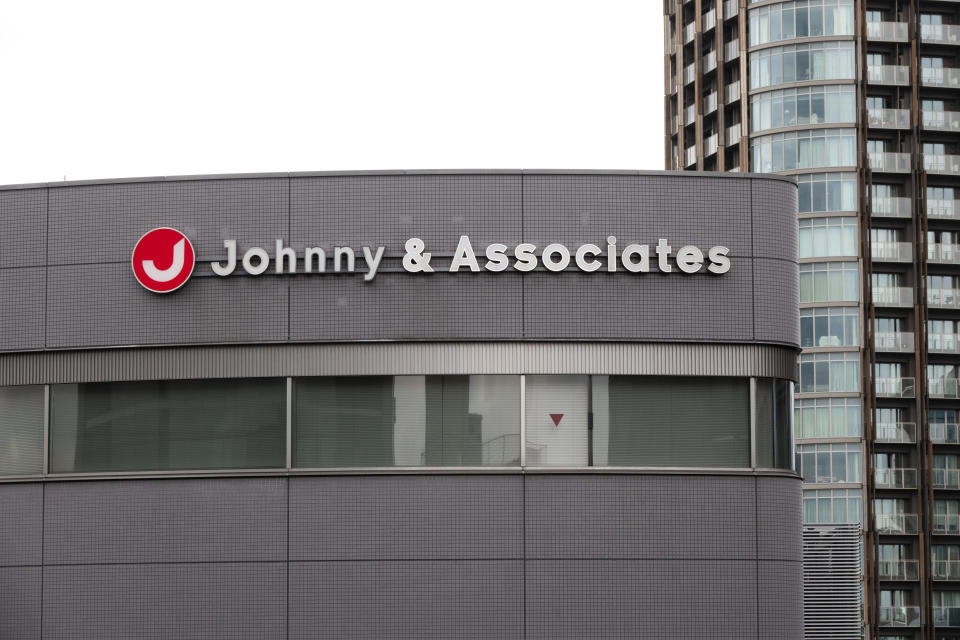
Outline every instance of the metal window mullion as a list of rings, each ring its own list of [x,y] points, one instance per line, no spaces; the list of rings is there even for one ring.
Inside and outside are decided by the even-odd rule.
[[[49,451],[50,439],[49,435],[50,427],[50,385],[45,383],[44,388],[43,423],[43,442],[42,475],[49,475]]]
[[[286,382],[286,467],[289,471],[292,467],[292,415],[293,411],[292,402],[292,377],[287,377]]]
[[[756,470],[757,466],[756,422],[756,377],[750,377],[750,391],[749,395],[750,399],[750,467]]]
[[[519,409],[520,413],[520,463],[521,469],[526,469],[526,446],[525,391],[525,386],[526,379],[525,374],[520,374],[520,405]]]

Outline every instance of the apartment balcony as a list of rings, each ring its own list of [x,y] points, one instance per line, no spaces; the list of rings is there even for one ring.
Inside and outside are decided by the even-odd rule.
[[[888,535],[916,535],[918,530],[917,526],[918,522],[918,518],[917,514],[896,513],[898,514],[875,514],[875,527],[878,533]]]
[[[725,61],[731,61],[737,59],[739,56],[739,39],[737,38],[727,42],[724,46],[724,57]]]
[[[737,16],[738,8],[738,4],[737,0],[726,0],[723,4],[723,19],[725,20],[730,19]]]
[[[936,489],[943,489],[960,490],[960,469],[942,469],[934,468],[931,470],[932,476],[932,486]]]
[[[941,243],[930,243],[928,246],[928,262],[939,264],[960,264],[960,245]]]
[[[924,169],[930,173],[944,175],[960,175],[960,155],[938,154],[924,154],[923,159]]]
[[[707,157],[716,153],[718,148],[718,135],[719,134],[715,133],[708,137],[704,141],[704,157]]]
[[[892,173],[910,173],[911,169],[911,159],[909,153],[889,152],[875,152],[869,152],[869,160],[870,168],[874,171]]]
[[[727,146],[739,143],[741,135],[741,124],[737,123],[726,128],[725,137],[725,142]]]
[[[716,9],[711,9],[703,14],[701,22],[703,34],[715,28],[716,24]]]
[[[919,562],[916,560],[902,560],[898,561],[878,561],[877,566],[878,576],[880,580],[895,581],[917,581],[919,578]]]
[[[944,131],[960,131],[960,112],[952,111],[940,111],[922,110],[922,125],[925,130]]]
[[[696,69],[695,68],[695,63],[690,63],[684,67],[682,75],[682,81],[685,86],[694,82]]]
[[[929,87],[960,88],[960,68],[943,68],[921,67],[921,85]]]
[[[960,201],[944,199],[928,199],[926,203],[927,217],[933,219],[960,220]]]
[[[696,33],[695,28],[695,22],[692,22],[684,26],[683,31],[683,40],[685,44],[692,42]]]
[[[907,23],[901,22],[867,22],[866,26],[868,40],[890,42],[907,42],[908,38],[908,27]]]
[[[714,91],[704,96],[702,113],[705,115],[715,112],[717,108],[717,93],[718,92]]]
[[[906,444],[912,444],[916,443],[916,427],[915,423],[909,423],[901,422],[899,423],[876,423],[876,430],[875,441],[881,443]]]
[[[915,397],[915,379],[903,377],[876,377],[874,380],[877,397],[892,398],[911,398]]]
[[[909,67],[901,65],[868,65],[867,73],[868,83],[879,85],[909,86],[910,82],[909,71]]]
[[[906,353],[912,353],[914,350],[914,332],[879,332],[875,333],[875,349],[879,352]]]
[[[883,262],[908,263],[912,262],[912,244],[905,242],[887,242],[875,241],[871,243],[871,257],[874,262]]]
[[[716,69],[717,65],[717,59],[716,50],[706,53],[703,57],[703,73],[708,73]]]
[[[696,112],[695,105],[691,104],[684,108],[684,125],[691,125],[695,122],[696,116]]]
[[[878,625],[882,627],[920,627],[920,607],[878,607],[877,611],[878,619]]]
[[[740,82],[739,80],[724,86],[724,100],[727,105],[740,99]]]
[[[911,199],[906,197],[877,197],[872,200],[871,217],[888,218],[901,218],[908,219],[912,217],[912,212]]]
[[[960,393],[958,393],[958,386],[956,378],[935,378],[928,380],[928,395],[930,398],[945,399],[960,399]]]
[[[696,146],[691,146],[685,150],[685,156],[684,154],[685,162],[685,166],[688,167],[694,165],[696,162]]]
[[[935,535],[960,535],[960,515],[954,514],[933,514],[932,519],[932,533]]]
[[[956,309],[960,308],[960,290],[947,288],[927,288],[928,307],[940,309]]]
[[[913,292],[911,288],[905,287],[873,286],[872,289],[872,296],[873,302],[876,306],[885,307],[895,307],[900,308],[913,306]]]
[[[868,123],[870,127],[884,129],[910,129],[910,109],[884,109],[868,109]]]
[[[933,607],[933,619],[935,627],[960,627],[960,607]]]
[[[938,561],[934,560],[932,564],[931,576],[934,581],[960,581],[960,561]]]
[[[947,334],[929,333],[927,339],[927,352],[933,354],[960,354],[960,335],[954,334]]]
[[[916,469],[908,468],[876,468],[874,473],[875,485],[876,489],[916,489],[917,485],[917,473]]]
[[[931,423],[927,426],[929,427],[931,441],[936,444],[960,444],[960,432],[956,423]]]
[[[960,26],[956,25],[939,25],[921,24],[921,40],[924,43],[937,44],[960,44]]]

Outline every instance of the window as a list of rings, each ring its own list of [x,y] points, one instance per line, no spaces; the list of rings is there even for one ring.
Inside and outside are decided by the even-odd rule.
[[[35,475],[43,472],[44,390],[43,386],[37,385],[0,387],[0,475]]]
[[[55,473],[170,470],[196,470],[274,468],[285,468],[286,414],[286,385],[284,379],[118,382],[51,385],[51,423],[50,468]]]
[[[862,514],[862,493],[855,489],[834,489],[830,490],[803,490],[803,524],[861,523]]]
[[[638,376],[569,376],[527,375],[526,380],[526,398],[527,464],[533,466],[560,466],[745,467],[750,466],[749,443],[749,382],[743,378],[721,378]],[[694,396],[699,402],[688,402]]]
[[[862,437],[861,407],[859,399],[849,398],[819,398],[815,399],[799,399],[795,401],[795,420],[798,438]]]
[[[518,376],[477,375],[447,376],[369,376],[297,378],[294,385],[293,465],[300,468],[422,466],[495,466],[518,465],[520,461],[520,384]]]
[[[817,42],[775,47],[750,53],[750,89],[756,89],[790,82],[844,79],[854,80],[854,42]]]
[[[839,129],[791,131],[778,134],[758,136],[751,138],[751,153],[752,171],[766,173],[799,169],[856,166],[856,136],[855,129]]]
[[[804,219],[799,221],[799,258],[857,256],[857,229],[856,218],[820,218]]]
[[[834,86],[803,87],[767,92],[750,97],[751,109],[750,127],[752,132],[781,127],[825,123],[856,123],[855,90],[853,86],[838,85]]]
[[[852,353],[831,353],[801,354],[799,360],[799,376],[798,391],[802,393],[859,392],[860,365],[859,354],[853,351]]]
[[[857,185],[855,173],[837,173],[804,174],[797,176],[799,193],[798,206],[799,213],[838,211],[857,211]]]
[[[960,501],[956,500],[946,500],[936,499],[934,503],[933,526],[933,532],[936,533],[954,535],[960,535]]]
[[[859,313],[857,307],[831,307],[829,308],[809,308],[800,310],[800,323],[801,347],[822,347],[859,346]]]
[[[788,381],[769,378],[757,378],[756,383],[756,432],[757,466],[763,468],[790,468],[792,428],[790,410],[791,385]]]
[[[764,44],[781,40],[814,36],[853,35],[853,0],[800,0],[751,9],[749,17],[750,46]]]
[[[836,483],[861,483],[861,452],[859,444],[848,444],[826,444],[798,445],[796,455],[798,472],[802,475],[804,482],[821,484]]]
[[[827,263],[801,264],[799,268],[800,274],[800,302],[826,302],[857,301],[859,296],[858,285],[858,271],[856,262],[832,262]]]
[[[958,456],[954,454],[947,455],[943,454],[933,456],[932,480],[933,488],[960,489],[960,465],[958,465]]]

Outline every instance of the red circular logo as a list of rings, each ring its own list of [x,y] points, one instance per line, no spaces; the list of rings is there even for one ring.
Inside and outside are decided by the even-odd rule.
[[[132,268],[137,281],[145,288],[154,293],[169,293],[181,287],[191,276],[195,262],[195,253],[189,239],[180,231],[170,228],[157,228],[146,233],[136,243],[132,257]]]

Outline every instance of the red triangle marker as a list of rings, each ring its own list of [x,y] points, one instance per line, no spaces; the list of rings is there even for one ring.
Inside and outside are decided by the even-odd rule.
[[[554,425],[558,427],[560,422],[565,414],[559,413],[552,413],[550,414],[549,414],[554,424]]]

